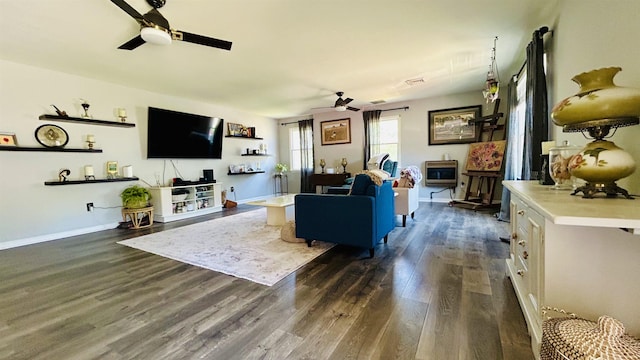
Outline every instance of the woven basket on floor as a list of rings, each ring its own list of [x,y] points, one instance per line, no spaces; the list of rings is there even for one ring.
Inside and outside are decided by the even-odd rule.
[[[543,333],[541,347],[541,360],[640,360],[640,341],[630,336],[625,334],[625,328],[621,322],[608,316],[601,316],[597,323],[579,318],[551,318],[543,322]]]

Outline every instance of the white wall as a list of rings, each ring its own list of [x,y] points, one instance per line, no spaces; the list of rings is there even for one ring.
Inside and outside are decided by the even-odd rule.
[[[383,116],[398,114],[400,118],[400,151],[399,168],[411,165],[418,166],[424,173],[424,162],[430,160],[442,160],[445,154],[449,154],[453,160],[459,160],[459,181],[454,198],[463,198],[461,183],[467,181],[466,177],[461,175],[464,169],[469,144],[436,145],[428,145],[429,128],[428,123],[428,111],[466,106],[481,105],[483,115],[492,114],[494,104],[486,104],[482,96],[481,90],[472,92],[441,97],[386,104],[377,108],[382,109],[389,109],[409,106],[408,110],[396,110],[383,112]],[[314,152],[316,164],[316,172],[320,173],[319,160],[324,157],[328,167],[342,168],[339,164],[342,157],[346,157],[348,161],[347,171],[353,174],[363,169],[364,129],[362,113],[349,111],[341,112],[330,111],[313,115],[314,121]],[[351,127],[351,144],[321,145],[321,136],[320,125],[323,121],[336,120],[350,117]],[[287,132],[287,127],[283,125],[280,134],[282,141],[280,146],[283,161],[288,161]],[[424,179],[420,184],[420,197],[424,199],[430,199],[430,193],[442,190],[437,187],[424,187]],[[299,173],[292,173],[289,180],[291,188],[299,192]],[[449,193],[445,191],[433,195],[433,200],[446,201],[450,199]],[[299,120],[299,118],[282,119],[281,123]]]
[[[609,1],[589,0],[564,0],[561,6],[557,24],[550,24],[553,29],[554,51],[550,60],[553,76],[550,101],[552,105],[578,92],[579,86],[570,80],[575,75],[594,69],[613,66],[620,66],[623,70],[617,74],[613,81],[618,85],[640,89],[640,40],[640,0],[613,0]],[[631,126],[618,129],[611,141],[631,154],[636,162],[636,172],[630,176],[619,181],[618,185],[635,194],[640,194],[640,126]],[[566,139],[577,145],[583,145],[590,141],[578,133],[563,133],[560,127],[554,126],[554,138],[559,143]]]
[[[82,179],[84,165],[93,165],[98,178],[105,178],[104,166],[107,161],[118,161],[119,165],[132,165],[136,176],[151,184],[156,184],[156,176],[168,181],[176,175],[170,163],[157,159],[146,160],[146,128],[147,106],[225,118],[225,122],[233,122],[256,127],[257,136],[264,138],[270,152],[277,155],[277,124],[275,120],[216,105],[134,89],[100,81],[4,61],[0,61],[0,132],[15,132],[20,146],[40,147],[33,134],[38,126],[49,123],[60,126],[68,132],[70,138],[67,148],[86,148],[86,134],[95,134],[97,148],[102,149],[103,153],[18,152],[0,151],[1,174],[0,179],[0,248],[22,243],[45,240],[112,227],[121,221],[119,192],[135,182],[102,183],[60,186],[44,186],[45,181],[57,180],[59,169],[66,168],[71,170],[70,179]],[[268,196],[273,190],[273,168],[278,156],[253,158],[239,156],[247,148],[259,148],[260,140],[224,138],[222,160],[173,160],[184,180],[198,180],[202,175],[202,168],[214,169],[215,179],[226,187],[235,186],[237,200]],[[54,114],[51,103],[65,110],[72,116],[78,116],[81,111],[79,98],[87,99],[91,106],[89,111],[95,119],[117,120],[113,111],[120,106],[126,108],[129,116],[128,121],[136,124],[135,129],[38,120],[39,114]],[[227,176],[228,165],[260,160],[267,174]],[[86,202],[93,202],[97,209],[91,213],[86,211]]]

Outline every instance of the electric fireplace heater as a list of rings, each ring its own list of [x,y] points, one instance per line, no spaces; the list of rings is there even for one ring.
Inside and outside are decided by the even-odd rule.
[[[446,187],[457,187],[457,176],[458,172],[457,165],[457,160],[445,160],[441,161],[425,161],[425,186]]]

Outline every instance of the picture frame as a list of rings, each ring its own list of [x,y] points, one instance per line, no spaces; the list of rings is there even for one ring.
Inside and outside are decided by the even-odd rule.
[[[482,105],[475,105],[471,106],[428,111],[429,131],[429,145],[461,144],[477,142],[479,139],[481,123],[474,123],[469,121],[481,118]]]
[[[245,127],[241,124],[235,123],[227,123],[228,125],[228,135],[231,136],[243,136],[242,132],[244,128]]]
[[[472,143],[469,147],[466,166],[466,171],[495,172],[500,172],[501,170],[506,148],[506,140],[500,140],[498,141],[493,141]]]
[[[351,143],[350,118],[326,121],[321,122],[321,145],[347,144]]]
[[[116,178],[118,175],[118,162],[116,161],[108,161],[106,164],[107,179],[108,178]]]
[[[0,146],[6,146],[17,147],[18,145],[17,138],[15,134],[15,133],[0,132]]]

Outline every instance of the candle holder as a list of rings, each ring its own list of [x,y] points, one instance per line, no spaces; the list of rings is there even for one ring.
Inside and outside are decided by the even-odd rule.
[[[342,158],[341,163],[341,164],[343,167],[343,173],[347,174],[346,173],[346,167],[348,164],[348,163],[346,158]]]
[[[91,117],[88,113],[88,109],[90,108],[90,104],[85,100],[83,100],[83,102],[81,105],[84,110],[84,114],[80,117],[87,119],[91,119]]]
[[[325,169],[324,169],[326,165],[326,163],[324,159],[320,159],[320,163],[319,163],[322,169],[321,172],[322,173],[324,174],[325,173]]]
[[[95,139],[93,135],[87,135],[87,140],[86,138],[87,145],[89,149],[93,150],[95,142]]]
[[[126,109],[122,108],[119,108],[118,111],[118,116],[121,122],[124,123],[126,122],[127,118]]]

